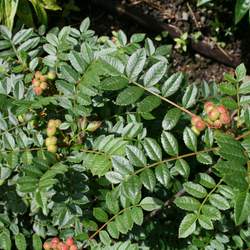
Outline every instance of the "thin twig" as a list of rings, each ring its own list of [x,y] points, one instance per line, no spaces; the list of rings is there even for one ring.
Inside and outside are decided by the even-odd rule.
[[[197,28],[201,28],[200,27],[199,23],[198,23],[194,13],[191,7],[187,1],[187,6],[189,10],[189,11],[191,14]]]

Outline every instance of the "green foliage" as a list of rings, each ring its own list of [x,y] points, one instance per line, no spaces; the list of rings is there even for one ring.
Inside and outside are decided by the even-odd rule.
[[[94,249],[241,249],[249,247],[250,184],[249,169],[250,144],[249,129],[250,124],[249,99],[249,88],[244,65],[239,65],[234,76],[225,74],[225,82],[218,86],[214,84],[188,84],[186,76],[182,72],[173,73],[166,55],[159,54],[152,41],[141,34],[134,35],[129,39],[122,30],[116,33],[116,40],[100,41],[93,31],[89,29],[89,19],[85,19],[78,29],[70,27],[55,28],[46,33],[43,29],[23,29],[14,34],[4,26],[0,27],[0,183],[0,249],[40,249],[47,238],[58,236],[63,239],[73,235],[79,247]],[[191,127],[191,116],[202,115],[204,101],[209,98],[218,105],[225,103],[230,110],[230,123],[219,129],[209,126],[198,135]],[[49,153],[47,143],[49,123],[59,120],[59,124],[53,135],[56,139],[57,149]],[[34,75],[39,73],[46,77],[47,88],[38,96],[34,90]],[[53,71],[57,79],[49,77]],[[229,97],[232,102],[222,101]]]

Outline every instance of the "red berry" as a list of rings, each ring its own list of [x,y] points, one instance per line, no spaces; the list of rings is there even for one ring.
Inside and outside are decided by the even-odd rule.
[[[196,115],[192,116],[191,123],[193,125],[195,125],[197,122],[202,120],[200,116],[194,116]]]
[[[57,245],[60,241],[58,237],[55,237],[51,239],[51,243],[56,243]]]
[[[40,86],[34,87],[33,92],[34,90],[34,92],[37,96],[41,95],[43,91],[41,87]]]
[[[206,112],[207,113],[211,111],[214,107],[214,103],[210,102],[206,102],[204,105],[204,109]]]
[[[230,123],[231,120],[229,114],[227,113],[222,113],[220,116],[220,121],[221,123],[226,125]]]
[[[70,246],[74,244],[74,241],[72,237],[68,237],[70,238],[67,238],[66,243],[69,247]]]
[[[217,109],[221,114],[226,113],[228,113],[228,111],[225,107],[224,105],[219,105],[217,108]]]
[[[72,245],[71,247],[70,245],[70,250],[78,250],[78,249],[76,245]]]
[[[200,131],[203,131],[206,127],[206,125],[204,121],[202,120],[198,121],[197,121],[195,125],[195,128]]]
[[[51,249],[51,245],[50,242],[46,242],[43,244],[43,248],[46,250],[50,250]]]
[[[60,250],[69,250],[69,246],[65,245],[67,244],[62,243],[59,249]]]
[[[214,108],[208,112],[208,118],[213,121],[215,121],[219,118],[220,114],[217,109],[218,108]]]
[[[32,83],[34,87],[36,87],[40,86],[40,81],[34,78],[33,80],[32,78]]]

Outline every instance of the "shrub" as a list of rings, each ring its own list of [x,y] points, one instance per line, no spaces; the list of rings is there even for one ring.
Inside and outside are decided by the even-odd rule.
[[[69,27],[55,28],[47,32],[41,28],[37,31],[25,28],[13,35],[6,27],[1,26],[0,95],[0,168],[1,172],[0,217],[0,248],[9,250],[16,245],[17,249],[41,249],[43,243],[47,249],[52,237],[58,237],[64,241],[72,237],[79,248],[105,249],[243,249],[250,246],[249,216],[250,206],[249,184],[250,112],[249,103],[250,83],[247,79],[245,65],[238,65],[234,76],[225,74],[225,82],[218,85],[214,83],[191,84],[182,72],[173,73],[169,61],[170,46],[164,45],[156,48],[151,40],[143,34],[135,34],[129,38],[120,30],[111,40],[105,37],[97,37],[89,27],[89,19],[85,19],[79,29]],[[47,86],[38,93],[35,88],[45,81]]]

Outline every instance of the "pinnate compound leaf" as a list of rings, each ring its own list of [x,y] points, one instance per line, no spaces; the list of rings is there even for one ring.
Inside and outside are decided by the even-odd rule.
[[[250,193],[248,189],[246,191],[240,192],[235,193],[234,202],[235,200],[234,210],[234,214],[236,225],[240,225],[241,224],[247,219],[250,214]]]
[[[187,214],[183,219],[179,227],[179,238],[185,238],[192,234],[196,229],[196,225],[197,215],[193,214]]]
[[[136,86],[131,86],[129,87],[128,87],[118,94],[116,101],[116,104],[122,106],[126,106],[132,104],[133,104],[143,95],[144,91],[143,89]]]
[[[151,197],[145,197],[140,203],[141,206],[143,210],[149,211],[153,211],[153,210],[161,208],[162,204],[163,203],[159,200],[155,198]]]

